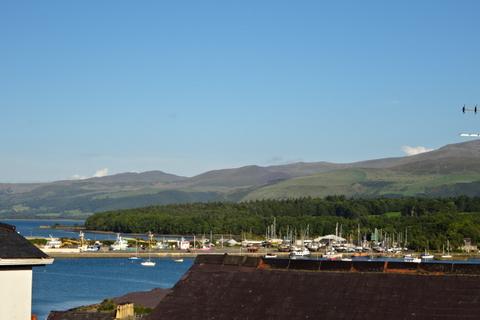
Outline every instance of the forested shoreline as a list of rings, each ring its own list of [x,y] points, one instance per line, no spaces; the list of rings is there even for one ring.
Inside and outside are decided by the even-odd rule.
[[[362,234],[369,235],[376,228],[392,234],[403,232],[408,229],[410,246],[415,249],[422,249],[428,245],[431,249],[441,249],[448,239],[453,246],[460,246],[465,238],[471,238],[474,243],[480,239],[480,198],[463,196],[450,198],[403,198],[351,199],[340,196],[331,196],[324,198],[311,198],[276,200],[264,200],[236,203],[213,202],[155,206],[97,213],[89,217],[84,224],[87,229],[131,233],[141,233],[151,231],[158,234],[230,234],[238,235],[247,232],[257,235],[263,235],[275,216],[278,231],[285,234],[287,229],[301,231],[308,227],[311,235],[322,235],[334,232],[337,223],[341,225],[345,236],[356,235],[359,225]]]

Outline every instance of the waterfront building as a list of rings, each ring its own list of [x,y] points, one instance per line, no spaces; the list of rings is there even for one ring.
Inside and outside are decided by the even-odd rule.
[[[465,238],[464,241],[464,245],[459,248],[464,252],[470,253],[471,252],[477,252],[478,250],[477,246],[472,244],[471,239],[469,238]]]
[[[327,244],[343,244],[347,242],[347,240],[346,239],[336,235],[330,234],[331,235],[327,235],[315,238],[313,241],[318,243]]]
[[[0,223],[0,319],[17,320],[31,320],[32,281],[32,267],[38,266],[42,266],[53,263],[53,259],[32,244],[17,232],[14,226],[2,223]]]
[[[186,250],[190,249],[190,241],[186,240],[182,237],[180,241],[178,241],[178,248],[181,250]]]

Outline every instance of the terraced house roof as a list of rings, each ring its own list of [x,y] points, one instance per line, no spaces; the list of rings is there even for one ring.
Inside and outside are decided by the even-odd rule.
[[[29,241],[19,234],[17,232],[15,227],[11,225],[3,223],[0,223],[0,266],[19,265],[39,265],[48,264],[54,261],[49,256],[33,245]]]
[[[193,266],[166,297],[161,300],[148,319],[152,320],[171,319],[383,319],[478,319],[480,314],[480,266],[471,264],[433,263],[374,262],[322,261],[253,258],[217,255],[219,256],[198,256]]]

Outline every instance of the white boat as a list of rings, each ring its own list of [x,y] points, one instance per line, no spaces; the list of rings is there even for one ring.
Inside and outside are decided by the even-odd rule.
[[[83,247],[81,251],[92,252],[96,252],[100,251],[102,244],[102,243],[98,241],[94,241],[96,242],[92,245],[87,245],[83,250]]]
[[[331,259],[331,260],[338,259],[342,259],[343,255],[334,251],[327,251],[326,253],[322,255],[322,258]]]
[[[151,246],[151,242],[153,238],[153,235],[150,231],[148,234],[149,239],[148,248],[148,260],[141,262],[142,267],[143,266],[149,267],[153,267],[157,264],[155,263],[157,262],[151,261],[151,253],[150,248]]]
[[[289,257],[292,258],[298,258],[310,256],[310,251],[306,248],[305,247],[302,249],[296,248],[290,252]]]
[[[119,234],[118,232],[116,241],[110,246],[111,250],[116,251],[122,250],[126,250],[128,246],[128,242],[120,236],[120,232]]]
[[[263,257],[267,259],[272,259],[277,258],[277,255],[268,253]]]
[[[157,242],[156,244],[156,248],[161,250],[165,250],[169,248],[169,246],[168,242],[164,239],[162,240]]]
[[[434,256],[426,251],[424,252],[426,253],[421,254],[420,258],[424,260],[429,260],[434,259]]]
[[[56,248],[54,249],[60,248],[62,243],[59,239],[60,238],[55,238],[51,235],[49,235],[50,239],[51,240],[48,240],[44,247],[44,248],[49,249],[51,249]]]
[[[341,258],[341,261],[348,261],[346,262],[352,261],[352,258]]]
[[[420,255],[420,258],[423,260],[430,260],[434,258],[434,256],[428,252],[428,242],[427,240],[427,245],[424,253]]]
[[[177,263],[181,263],[185,261],[184,260],[183,258],[178,258],[180,259],[174,259],[173,261]]]
[[[98,246],[92,245],[90,245],[86,247],[85,250],[85,251],[90,252],[96,252],[100,250],[100,247]]]
[[[136,240],[136,255],[128,258],[130,260],[139,260],[142,258],[138,257],[138,240]]]
[[[412,255],[409,254],[404,256],[404,261],[407,262],[417,263],[421,263],[421,259],[417,257],[412,256]]]
[[[320,247],[320,244],[315,242],[314,242],[307,244],[307,248],[311,251],[319,251]]]
[[[441,257],[443,259],[451,259],[452,257],[452,255],[450,253],[450,249],[449,240],[447,240],[447,253],[445,253],[445,249],[443,247],[443,253]]]

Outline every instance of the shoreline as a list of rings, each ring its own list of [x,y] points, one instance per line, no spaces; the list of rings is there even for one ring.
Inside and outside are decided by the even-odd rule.
[[[52,258],[128,258],[136,256],[140,258],[148,258],[149,256],[152,258],[194,258],[199,255],[221,255],[223,254],[247,256],[254,257],[264,256],[267,252],[266,251],[256,252],[248,252],[244,250],[235,249],[231,250],[226,249],[226,250],[193,251],[189,252],[183,251],[173,251],[151,252],[150,254],[147,252],[129,252],[125,251],[119,252],[112,251],[90,252],[55,252],[54,248],[53,250],[44,251]],[[467,255],[463,254],[455,255],[450,259],[444,259],[438,258],[430,260],[432,261],[466,261],[470,259],[480,259],[478,254]],[[387,256],[377,253],[373,253],[362,257],[383,258],[394,258],[403,259],[403,255],[399,256]],[[273,254],[280,258],[289,258],[289,252],[277,252],[268,250],[268,253]],[[322,252],[312,252],[308,259],[318,259],[322,258]],[[355,257],[354,255],[345,254],[343,258],[350,258]]]
[[[85,220],[86,219],[82,219],[64,218],[0,218],[0,221],[12,220],[19,221],[49,221],[53,220],[62,221],[80,221],[84,222]]]
[[[149,256],[152,258],[194,258],[199,255],[210,255],[231,254],[256,257],[265,255],[265,253],[253,253],[233,251],[229,252],[217,252],[219,251],[211,252],[202,251],[200,252],[153,252],[149,254],[147,253],[139,253],[137,254],[129,252],[57,252],[49,251],[45,253],[47,253],[50,257],[55,258],[127,258],[136,256],[140,258],[148,258]],[[276,252],[277,256],[288,257],[288,253],[283,253],[277,254]],[[316,254],[314,258],[322,256],[320,254]]]

